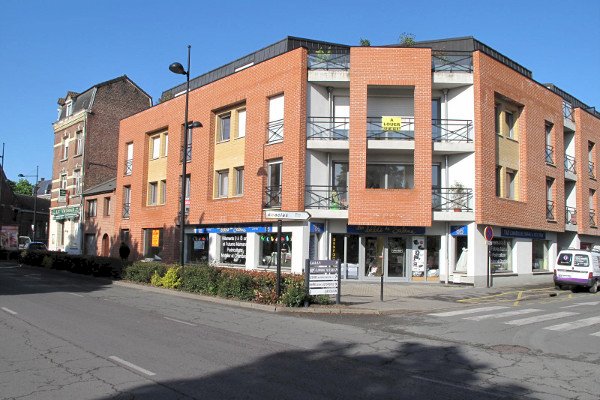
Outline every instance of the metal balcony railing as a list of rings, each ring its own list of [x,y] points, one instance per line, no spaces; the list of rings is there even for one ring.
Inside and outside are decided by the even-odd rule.
[[[576,174],[576,162],[575,157],[569,155],[565,155],[565,171],[570,172],[574,174]]]
[[[134,159],[127,159],[125,163],[125,176],[130,175],[132,174],[133,160]]]
[[[588,163],[588,173],[590,178],[595,179],[595,166],[594,162],[590,161]]]
[[[282,141],[284,137],[284,119],[279,119],[281,120],[272,121],[268,123],[267,130],[267,143],[277,142],[278,141]]]
[[[454,52],[438,52],[432,54],[432,71],[437,72],[473,72],[473,62],[472,53]]]
[[[433,211],[453,211],[457,212],[468,211],[473,211],[472,205],[473,199],[473,189],[469,188],[453,188],[432,188],[432,207]]]
[[[348,140],[349,134],[349,117],[308,117],[307,122],[307,139],[312,140]]]
[[[348,209],[348,190],[346,187],[313,185],[307,185],[305,189],[305,205],[306,209],[319,209],[340,210],[344,210]]]
[[[126,219],[130,218],[130,203],[125,203],[123,204],[122,217]]]
[[[568,224],[577,225],[577,211],[575,207],[566,206],[565,209],[565,222]]]
[[[399,130],[388,130],[383,128],[382,117],[367,117],[367,140],[414,140],[414,117],[400,117],[401,121]]]
[[[326,51],[311,53],[308,54],[308,70],[348,70],[350,66],[350,55],[347,53],[333,53]]]
[[[596,214],[594,209],[590,209],[589,214],[589,222],[591,227],[596,227]]]
[[[546,209],[546,216],[547,220],[553,221],[555,220],[555,216],[554,211],[555,213],[555,208],[554,201],[550,200],[547,200]]]
[[[279,185],[277,186],[267,186],[265,189],[265,199],[264,208],[281,208],[282,187]]]
[[[573,108],[571,104],[565,101],[563,101],[563,117],[568,120],[573,121],[574,121]]]
[[[554,165],[554,147],[551,145],[546,144],[545,160],[546,164]]]
[[[472,135],[473,125],[471,120],[445,119],[432,119],[432,140],[436,142],[472,142],[473,140]]]

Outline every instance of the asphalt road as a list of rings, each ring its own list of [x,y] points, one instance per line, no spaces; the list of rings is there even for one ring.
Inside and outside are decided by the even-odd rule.
[[[596,399],[600,396],[599,337],[590,334],[600,331],[600,325],[578,322],[586,326],[576,330],[544,329],[565,322],[582,321],[597,316],[597,307],[577,303],[600,301],[600,296],[576,296],[561,304],[557,312],[570,312],[564,319],[517,325],[504,322],[554,313],[555,304],[522,304],[505,308],[450,315],[414,315],[373,317],[284,315],[232,307],[137,289],[115,286],[106,281],[56,271],[0,264],[0,398],[5,399],[322,399],[483,399],[491,398]],[[519,315],[496,317],[499,313],[526,309],[541,309]],[[454,312],[495,306],[468,304]],[[476,320],[463,318],[496,315]]]

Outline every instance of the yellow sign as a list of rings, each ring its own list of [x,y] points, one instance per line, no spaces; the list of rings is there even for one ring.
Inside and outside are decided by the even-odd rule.
[[[382,116],[382,129],[386,131],[399,131],[401,130],[402,118],[398,116]]]
[[[160,232],[158,229],[154,229],[153,231],[152,229],[152,247],[159,247]]]

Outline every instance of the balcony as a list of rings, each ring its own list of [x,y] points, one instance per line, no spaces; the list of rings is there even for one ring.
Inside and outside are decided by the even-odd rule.
[[[575,225],[577,225],[577,211],[575,207],[566,206],[565,209],[565,220],[566,224]]]
[[[565,172],[571,173],[572,174],[576,174],[576,162],[575,157],[565,154],[565,160],[564,164],[565,168]]]
[[[432,119],[432,140],[435,142],[466,142],[468,143],[473,141],[472,135],[473,125],[471,120],[445,119]]]
[[[546,144],[545,160],[546,164],[550,165],[554,165],[554,147],[551,145]]]
[[[546,219],[549,221],[555,221],[555,208],[554,201],[550,200],[547,200],[546,209]]]
[[[595,167],[594,162],[590,161],[588,163],[588,172],[589,176],[591,179],[595,179]]]
[[[305,205],[306,209],[344,210],[348,210],[348,190],[346,187],[313,185],[307,185],[305,189]]]
[[[281,207],[282,188],[279,184],[278,186],[267,186],[265,189],[265,199],[264,208],[269,209],[280,209]]]
[[[473,60],[471,52],[434,52],[432,55],[432,72],[462,72],[471,73],[473,70]]]
[[[594,209],[590,209],[589,214],[589,221],[590,227],[596,227],[596,216],[595,211]]]
[[[279,119],[281,120],[272,121],[268,123],[267,130],[267,143],[271,143],[276,142],[283,141],[284,135],[284,119]]]
[[[564,128],[569,129],[567,130],[575,131],[575,125],[573,107],[571,104],[563,100],[563,110],[564,124]]]
[[[348,70],[350,67],[350,54],[346,53],[335,53],[325,50],[318,50],[315,52],[308,54],[308,70]]]
[[[122,213],[122,217],[125,219],[129,219],[130,217],[130,203],[124,203],[123,206]]]
[[[400,125],[393,130],[384,128],[383,125],[382,117],[367,117],[367,140],[414,140],[414,117],[400,117]]]
[[[128,159],[127,161],[126,159],[124,173],[127,176],[131,175],[132,173],[133,159]]]
[[[349,117],[307,117],[307,140],[348,140],[349,134]]]
[[[432,191],[432,207],[433,211],[456,212],[472,212],[473,210],[472,206],[473,198],[473,189],[469,188],[455,187],[453,188],[434,188]]]

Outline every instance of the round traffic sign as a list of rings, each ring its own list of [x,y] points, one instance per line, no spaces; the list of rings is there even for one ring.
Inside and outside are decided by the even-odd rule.
[[[487,241],[492,241],[493,237],[494,237],[493,230],[491,226],[486,226],[485,231],[484,229],[484,234]]]

